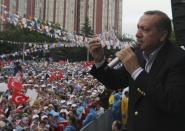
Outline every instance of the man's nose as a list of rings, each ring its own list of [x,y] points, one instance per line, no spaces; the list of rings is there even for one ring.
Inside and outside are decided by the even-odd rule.
[[[140,38],[142,35],[141,30],[138,29],[136,33],[136,38]]]

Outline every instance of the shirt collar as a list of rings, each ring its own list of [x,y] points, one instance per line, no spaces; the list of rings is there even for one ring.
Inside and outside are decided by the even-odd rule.
[[[143,51],[143,53],[144,58],[146,61],[150,61],[148,60],[151,59],[155,57],[155,55],[156,57],[158,53],[163,46],[162,44],[161,46],[160,46],[151,53],[150,53],[148,57]]]

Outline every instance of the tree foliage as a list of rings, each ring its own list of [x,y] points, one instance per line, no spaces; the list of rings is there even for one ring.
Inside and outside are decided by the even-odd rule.
[[[9,29],[5,32],[0,32],[0,40],[4,40],[0,42],[0,55],[5,54],[11,53],[24,50],[23,49],[23,44],[11,44],[7,41],[16,42],[21,42],[19,43],[26,42],[40,43],[45,42],[49,43],[54,42],[57,40],[53,38],[51,38],[43,34],[39,33],[35,31],[31,31],[28,29],[21,29],[20,27],[16,27],[12,25],[9,25],[8,28]],[[57,48],[51,49],[46,52],[40,51],[42,52],[34,52],[29,55],[30,56],[25,56],[25,59],[32,59],[34,58],[39,60],[43,58],[44,56],[45,58],[52,57],[55,61],[62,60],[60,59],[64,60],[68,59],[71,61],[79,61],[86,60],[87,58],[87,49],[83,47],[81,49],[80,47],[76,48],[77,47],[71,48],[67,48],[63,47],[61,48]],[[82,28],[84,32],[83,32],[86,37],[87,37],[93,34],[90,26],[89,25],[88,19],[86,19],[86,21],[84,24],[84,28]],[[109,50],[105,50],[105,54],[108,56],[112,55],[110,54],[115,54],[116,50],[111,50],[113,49]],[[12,57],[14,56],[9,56],[10,59],[17,59]],[[91,55],[89,60],[92,60],[92,56]],[[22,58],[21,55],[20,58]]]
[[[94,35],[93,34],[93,30],[92,30],[89,22],[89,18],[87,17],[85,17],[85,21],[81,29],[82,34],[86,36],[87,37]]]
[[[23,29],[18,26],[14,26],[10,24],[8,24],[7,27],[8,28],[6,32],[0,32],[0,40],[8,41],[17,42],[54,42],[57,40],[55,39],[50,37],[45,35],[46,34],[42,34],[33,30],[27,29],[28,28],[23,28]]]
[[[128,34],[123,34],[121,39],[120,40],[124,42],[136,43],[135,42],[135,41],[133,37],[134,36],[132,36]]]

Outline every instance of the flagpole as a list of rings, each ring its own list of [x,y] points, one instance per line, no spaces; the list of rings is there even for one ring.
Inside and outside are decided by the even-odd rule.
[[[87,61],[89,61],[89,45],[88,43],[87,52]]]
[[[23,59],[22,57],[24,63],[25,58],[24,54],[25,50],[25,43],[23,43]]]
[[[3,12],[3,8],[2,6],[0,12],[1,11],[0,15],[1,13],[2,19],[0,21],[0,31],[3,31],[3,16],[4,16]],[[0,4],[2,5],[3,3],[3,2],[2,0]]]
[[[46,60],[44,59],[46,59],[45,56],[45,48],[43,46],[43,52],[44,64]]]

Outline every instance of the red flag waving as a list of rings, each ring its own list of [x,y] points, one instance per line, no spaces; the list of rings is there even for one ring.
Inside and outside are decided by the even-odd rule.
[[[14,82],[14,84],[12,85],[14,85],[13,89],[16,91],[21,91],[23,87],[22,84],[23,83],[18,82]]]
[[[29,98],[29,97],[26,96],[18,92],[14,92],[14,94],[12,96],[12,101],[16,103],[17,104],[22,104],[26,103]]]
[[[16,80],[12,77],[9,77],[8,80],[8,86],[9,90],[12,89],[14,89],[16,91],[21,91],[23,87],[21,82],[14,81]]]
[[[23,75],[21,72],[17,72],[15,77],[14,80],[15,81],[19,83],[22,83]]]
[[[56,78],[55,74],[51,74],[50,79],[50,81],[54,81]]]
[[[63,79],[63,75],[62,72],[59,72],[57,76],[58,77],[58,81],[59,80]]]
[[[14,87],[13,82],[13,77],[9,77],[8,80],[8,88],[9,90]]]

